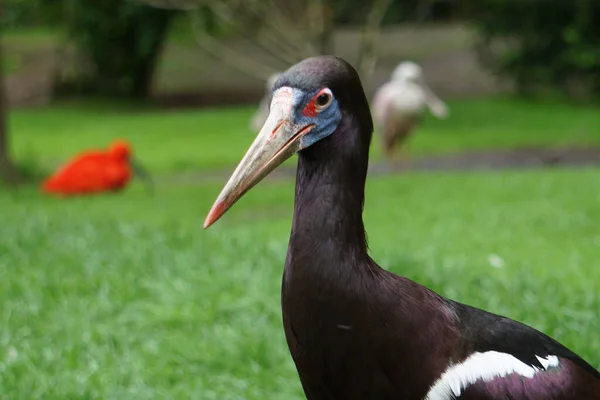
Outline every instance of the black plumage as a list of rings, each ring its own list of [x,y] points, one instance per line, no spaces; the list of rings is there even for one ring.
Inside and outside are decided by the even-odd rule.
[[[487,400],[498,399],[531,400],[600,399],[600,374],[581,358],[551,338],[518,322],[446,299],[421,285],[380,268],[368,255],[367,240],[362,218],[369,149],[373,128],[369,106],[357,73],[348,63],[337,57],[323,56],[308,59],[292,67],[279,78],[272,89],[296,88],[309,94],[328,87],[338,101],[341,118],[334,132],[299,151],[293,222],[282,282],[282,306],[285,335],[308,400],[387,399],[424,400],[429,393],[428,400],[471,399]],[[516,372],[466,383],[459,393],[433,394],[429,391],[448,369],[462,363],[474,354],[489,351],[503,353],[538,369],[533,377],[525,377]],[[250,183],[230,183],[211,211],[205,226],[210,225],[261,178],[255,179]],[[538,357],[556,356],[560,364],[545,369]],[[269,135],[279,134],[277,125]],[[498,368],[507,363],[498,361]]]

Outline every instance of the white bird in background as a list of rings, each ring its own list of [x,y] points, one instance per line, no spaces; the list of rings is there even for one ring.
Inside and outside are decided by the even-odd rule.
[[[269,101],[273,86],[278,77],[282,74],[280,72],[273,74],[267,79],[265,89],[265,93],[259,104],[258,109],[252,117],[250,123],[250,128],[253,133],[257,133],[261,129],[265,122],[269,113]]]
[[[393,154],[394,146],[397,142],[402,143],[406,140],[415,126],[420,120],[425,107],[428,107],[431,113],[438,118],[445,118],[448,114],[448,108],[444,102],[437,97],[424,81],[421,67],[416,63],[408,61],[398,64],[391,76],[391,80],[379,88],[375,94],[373,101],[373,113],[374,121],[382,137],[383,149],[387,158],[391,160]]]

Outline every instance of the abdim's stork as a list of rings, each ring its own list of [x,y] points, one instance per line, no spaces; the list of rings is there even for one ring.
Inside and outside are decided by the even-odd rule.
[[[265,122],[269,113],[269,103],[272,90],[274,84],[277,79],[281,73],[277,73],[270,75],[266,82],[265,89],[265,93],[259,103],[258,108],[255,113],[252,117],[250,121],[249,127],[252,132],[258,132]]]
[[[391,160],[393,156],[394,146],[398,144],[402,145],[418,123],[425,108],[428,107],[432,114],[439,118],[445,118],[448,114],[448,109],[445,103],[437,97],[425,82],[421,67],[416,63],[408,61],[399,64],[392,73],[391,80],[379,88],[375,94],[373,101],[373,110],[376,127],[381,136],[382,147],[387,158]]]
[[[424,286],[380,268],[369,256],[362,215],[369,150],[373,127],[367,99],[355,69],[342,59],[330,55],[307,59],[291,67],[275,82],[268,118],[255,140],[218,197],[204,224],[205,228],[214,223],[243,195],[286,159],[299,152],[293,221],[282,286],[283,321],[287,341],[307,398],[311,400],[346,400],[351,399],[388,400],[496,400],[505,399],[534,400],[600,399],[600,373],[572,351],[537,330],[509,319],[444,298]]]

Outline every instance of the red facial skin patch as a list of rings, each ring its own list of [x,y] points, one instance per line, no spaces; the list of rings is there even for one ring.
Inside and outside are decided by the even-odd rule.
[[[306,106],[304,109],[302,113],[305,116],[310,117],[314,117],[318,114],[316,107],[316,99],[321,95],[326,92],[326,89],[321,89],[310,101]]]

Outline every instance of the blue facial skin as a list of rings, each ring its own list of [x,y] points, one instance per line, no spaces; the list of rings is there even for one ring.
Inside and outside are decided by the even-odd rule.
[[[304,127],[308,125],[314,124],[313,129],[307,134],[301,138],[298,151],[302,150],[327,137],[335,131],[342,118],[342,114],[336,99],[333,95],[330,104],[319,112],[313,117],[303,115],[303,111],[306,106],[321,89],[311,92],[305,92],[296,88],[292,88],[295,106],[294,108],[291,122],[297,126]]]

